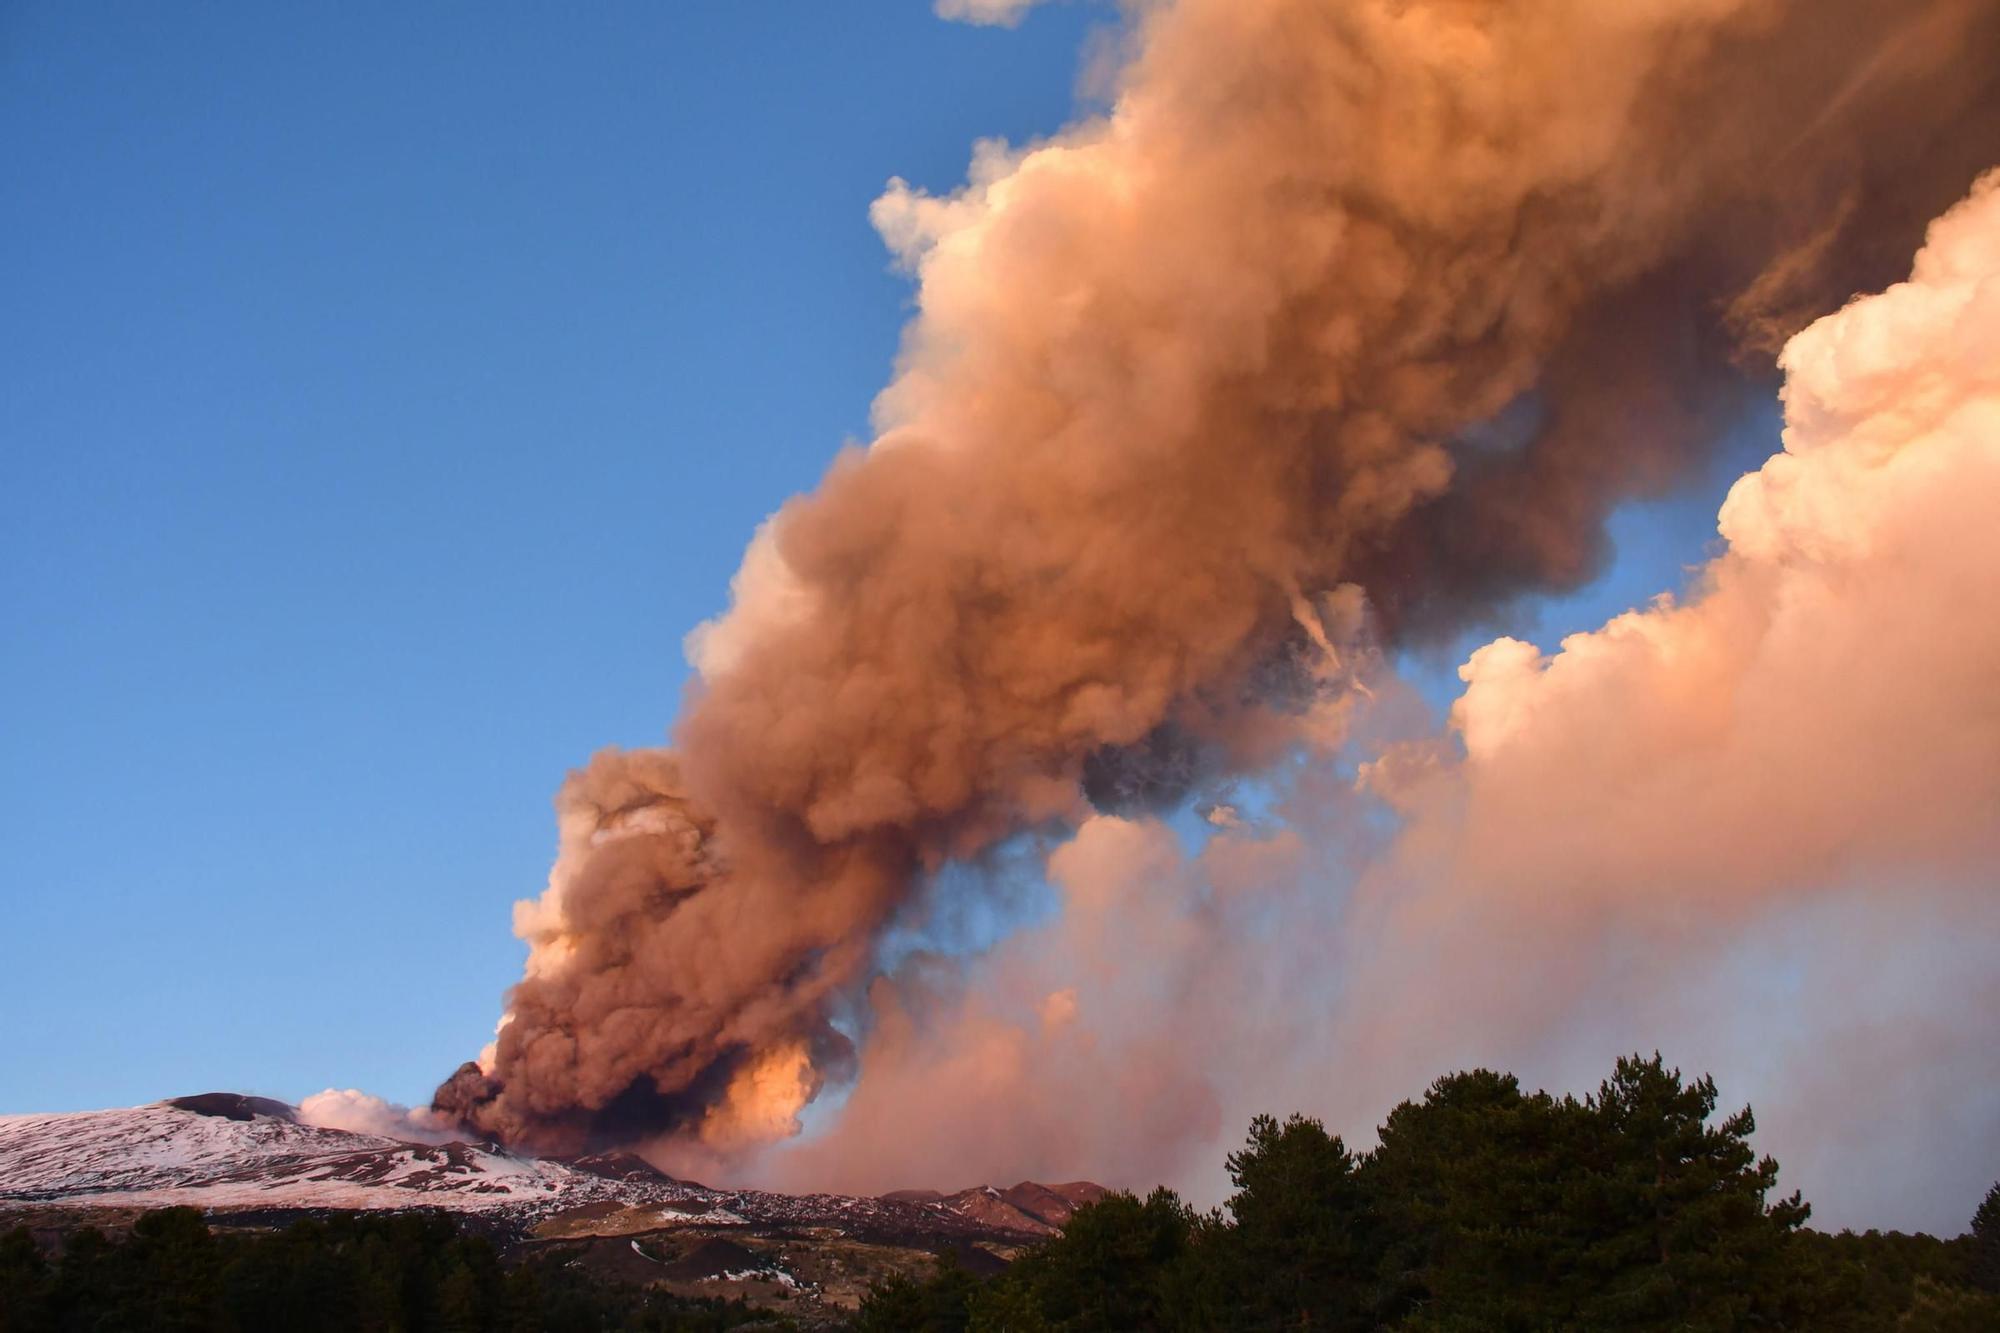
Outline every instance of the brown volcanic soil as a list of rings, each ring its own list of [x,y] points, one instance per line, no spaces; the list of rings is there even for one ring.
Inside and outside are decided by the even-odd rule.
[[[707,1188],[696,1183],[671,1176],[659,1170],[637,1154],[625,1150],[572,1157],[558,1157],[550,1159],[575,1169],[604,1179],[628,1182],[641,1182],[685,1186],[697,1189]]]
[[[1002,1198],[1015,1208],[1059,1230],[1080,1206],[1103,1199],[1110,1191],[1094,1183],[1086,1181],[1047,1185],[1026,1180],[1002,1193]]]
[[[687,1281],[721,1278],[729,1273],[752,1271],[769,1266],[766,1257],[732,1240],[717,1238],[704,1239],[674,1260],[662,1262],[662,1276],[670,1280]]]
[[[871,1285],[897,1274],[919,1276],[929,1273],[943,1252],[950,1250],[962,1268],[982,1277],[1002,1271],[1022,1247],[933,1238],[899,1245],[815,1228],[809,1232],[763,1232],[741,1227],[727,1229],[680,1226],[646,1232],[526,1241],[516,1248],[515,1254],[555,1254],[605,1279],[659,1287],[679,1296],[739,1299],[798,1321],[803,1327],[838,1327],[860,1303]]]
[[[1079,1206],[1102,1199],[1110,1191],[1087,1180],[1050,1185],[1026,1180],[1006,1190],[984,1185],[950,1194],[924,1189],[894,1191],[880,1196],[881,1200],[948,1212],[983,1226],[1024,1234],[1047,1235],[1061,1230]]]

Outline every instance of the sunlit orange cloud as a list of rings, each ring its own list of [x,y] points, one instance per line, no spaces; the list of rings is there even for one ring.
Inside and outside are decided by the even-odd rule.
[[[879,942],[945,864],[977,857],[1025,831],[1147,817],[1211,783],[1340,743],[1359,692],[1347,636],[1364,622],[1384,650],[1492,619],[1521,594],[1588,579],[1603,555],[1602,519],[1620,500],[1678,476],[1762,381],[1784,336],[1906,264],[1925,220],[1963,192],[2000,126],[1994,63],[2000,13],[1974,0],[1661,0],[1503,5],[1447,0],[1184,0],[1135,6],[1107,111],[1036,145],[980,147],[966,187],[942,198],[892,182],[873,219],[916,285],[915,311],[869,447],[846,450],[815,492],[786,504],[750,543],[728,612],[689,639],[699,676],[668,750],[602,753],[558,797],[561,846],[547,894],[516,917],[531,956],[489,1053],[438,1090],[437,1111],[470,1130],[541,1150],[668,1139],[695,1145],[777,1066],[808,1096],[852,1077],[862,1041],[889,1040],[896,1008],[877,1004],[877,1037],[844,1021],[880,969]],[[1502,647],[1481,657],[1464,718],[1473,763],[1459,778],[1476,819],[1507,817],[1482,777],[1499,752],[1488,718],[1550,692]],[[737,1118],[782,1136],[791,1116]]]
[[[1996,174],[1933,226],[1910,279],[1814,324],[1784,349],[1785,449],[1731,489],[1718,522],[1726,547],[1687,591],[1568,639],[1552,657],[1505,637],[1473,653],[1448,734],[1378,746],[1357,783],[1304,787],[1258,825],[1232,821],[1192,860],[1164,824],[1094,817],[1050,861],[1063,912],[940,982],[920,968],[877,986],[875,1027],[847,1113],[828,1131],[767,1163],[772,1180],[858,1188],[899,1179],[1097,1173],[1139,1188],[1164,1178],[1215,1198],[1220,1157],[1253,1113],[1307,1108],[1363,1140],[1391,1103],[1451,1068],[1485,1063],[1586,1091],[1620,1052],[1658,1045],[1758,1101],[1766,1136],[1830,1221],[1952,1229],[1964,1224],[2000,1157],[2000,1051],[1991,1040],[2000,940],[2000,691],[2000,528],[2000,182]],[[1346,870],[1341,855],[1371,846],[1359,822],[1377,800],[1401,812],[1400,832]]]

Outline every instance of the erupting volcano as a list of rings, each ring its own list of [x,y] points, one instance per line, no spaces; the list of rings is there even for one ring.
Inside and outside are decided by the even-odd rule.
[[[1983,0],[1574,0],[1522,6],[1455,0],[1174,0],[1132,7],[1106,110],[1026,148],[981,145],[964,188],[939,198],[892,181],[874,223],[916,283],[916,309],[870,445],[844,450],[814,493],[789,501],[750,542],[728,612],[688,637],[698,675],[667,749],[600,752],[561,788],[559,853],[545,894],[515,914],[530,955],[490,1048],[437,1089],[433,1112],[477,1135],[545,1154],[639,1145],[725,1157],[795,1134],[805,1105],[865,1067],[875,1025],[903,1023],[920,990],[867,1003],[885,933],[953,867],[996,855],[1023,834],[1059,841],[1097,816],[1171,811],[1220,782],[1340,749],[1386,655],[1488,624],[1524,594],[1579,585],[1601,566],[1606,515],[1697,467],[1744,406],[1777,385],[1776,353],[1813,320],[1904,277],[1929,221],[1963,196],[2000,142],[2000,8]],[[1525,722],[1469,700],[1462,718],[1472,750]],[[1422,757],[1404,748],[1374,761],[1375,790]],[[1059,852],[1078,879],[1108,831]],[[1051,1026],[1076,1012],[1056,992],[1041,1003]]]

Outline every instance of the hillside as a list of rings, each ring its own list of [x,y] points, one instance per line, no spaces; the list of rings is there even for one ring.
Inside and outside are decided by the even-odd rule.
[[[920,1190],[875,1197],[719,1189],[673,1178],[629,1152],[560,1159],[521,1157],[490,1144],[429,1144],[308,1125],[284,1102],[212,1092],[124,1109],[0,1117],[0,1229],[22,1222],[47,1235],[88,1222],[117,1230],[146,1210],[191,1205],[222,1227],[266,1227],[327,1212],[443,1211],[492,1236],[514,1253],[559,1250],[601,1274],[692,1295],[740,1296],[779,1308],[852,1308],[871,1281],[895,1273],[924,1270],[935,1255],[950,1251],[973,1269],[997,1270],[1025,1246],[1056,1233],[1076,1205],[1105,1193],[1090,1182],[969,1189],[953,1194]]]

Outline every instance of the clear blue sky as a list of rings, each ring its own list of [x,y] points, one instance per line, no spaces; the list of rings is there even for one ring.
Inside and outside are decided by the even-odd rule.
[[[814,479],[885,379],[908,294],[867,224],[866,205],[892,173],[941,190],[958,181],[975,137],[1029,137],[1069,118],[1079,50],[1108,7],[1051,5],[1011,32],[940,23],[921,1],[710,0],[594,5],[88,5],[15,2],[0,8],[0,1002],[0,1112],[116,1105],[216,1087],[297,1098],[332,1082],[414,1101],[485,1040],[522,955],[508,928],[511,901],[539,891],[554,844],[549,799],[563,772],[601,744],[659,740],[685,681],[680,636],[720,606],[743,543],[761,516]],[[1603,584],[1520,627],[1549,638],[1671,585],[1710,537],[1718,481],[1620,520],[1624,557]]]

